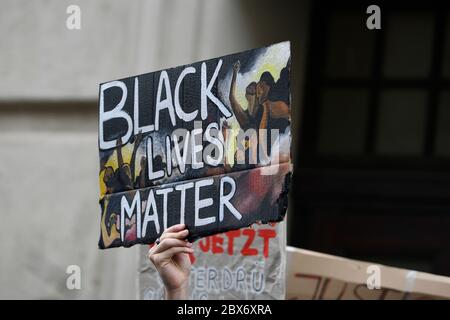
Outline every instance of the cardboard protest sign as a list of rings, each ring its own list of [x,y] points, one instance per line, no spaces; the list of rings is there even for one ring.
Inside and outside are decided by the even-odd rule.
[[[189,299],[198,300],[214,299],[235,300],[276,299],[285,299],[286,226],[285,221],[274,224],[255,224],[250,227],[206,237],[194,243],[194,252],[191,256],[192,266],[189,282]],[[157,270],[147,257],[148,247],[142,247],[140,257],[139,290],[141,299],[149,300],[164,299],[165,289]]]
[[[295,300],[407,300],[450,299],[450,278],[412,270],[408,270],[340,257],[287,246],[286,298]]]
[[[99,86],[99,126],[101,234],[98,247],[105,248],[153,243],[167,227],[179,223],[187,224],[190,241],[206,236],[248,226],[255,222],[268,223],[282,220],[286,212],[291,172],[290,151],[290,46],[288,41],[271,46],[173,68],[104,83]]]

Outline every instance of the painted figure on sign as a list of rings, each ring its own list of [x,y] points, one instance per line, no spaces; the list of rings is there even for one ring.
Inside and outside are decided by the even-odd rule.
[[[124,163],[122,152],[122,142],[120,138],[116,140],[116,146],[117,160],[118,168],[115,170],[110,166],[105,167],[104,172],[103,181],[106,187],[106,193],[111,194],[115,192],[124,191],[133,189],[135,172],[135,162],[137,150],[142,139],[142,134],[140,133],[136,136],[133,148],[130,164]]]

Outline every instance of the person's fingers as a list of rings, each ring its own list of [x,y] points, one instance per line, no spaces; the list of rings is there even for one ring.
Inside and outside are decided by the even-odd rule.
[[[156,262],[161,261],[168,260],[172,258],[175,254],[182,253],[190,254],[194,252],[193,248],[187,247],[172,247],[164,251],[153,255],[154,259],[154,262],[156,259]]]
[[[189,232],[187,229],[184,229],[184,230],[177,232],[171,232],[163,233],[160,238],[160,242],[164,239],[172,238],[179,239],[184,239],[188,236]]]
[[[186,246],[184,247],[172,247],[167,250],[163,251],[164,252],[155,253],[155,247],[151,248],[148,253],[148,259],[156,266],[160,266],[163,261],[167,261],[171,259],[175,254],[180,253],[192,254],[195,251],[191,248]]]
[[[173,238],[166,238],[168,239],[163,239],[155,248],[153,252],[155,254],[160,253],[171,248],[172,247],[191,247],[192,245],[191,243],[181,240]]]
[[[163,234],[166,233],[173,232],[177,232],[182,230],[187,226],[184,224],[178,224],[174,225],[170,227],[165,230],[164,230]]]

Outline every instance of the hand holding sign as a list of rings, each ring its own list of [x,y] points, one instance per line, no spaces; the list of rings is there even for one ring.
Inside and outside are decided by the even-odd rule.
[[[191,268],[191,263],[188,254],[193,253],[192,244],[184,239],[188,236],[188,231],[183,224],[177,224],[165,230],[160,237],[159,243],[153,246],[149,251],[148,257],[155,266],[159,273],[165,286],[167,299],[187,299],[188,282]]]

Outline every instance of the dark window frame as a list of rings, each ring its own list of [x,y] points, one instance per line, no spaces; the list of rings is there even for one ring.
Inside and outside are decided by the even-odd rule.
[[[297,158],[299,168],[317,168],[381,170],[411,170],[450,171],[450,161],[448,157],[438,156],[434,154],[436,136],[437,114],[440,93],[445,90],[450,90],[450,79],[443,79],[442,74],[444,44],[447,20],[450,12],[450,5],[440,3],[412,1],[403,1],[371,3],[379,5],[381,9],[382,30],[372,30],[375,34],[374,55],[370,78],[351,77],[339,78],[327,78],[325,72],[327,45],[329,38],[329,27],[332,14],[340,11],[347,12],[356,12],[363,17],[367,17],[366,10],[369,4],[353,1],[338,2],[328,1],[313,1],[311,15],[309,53],[307,61],[302,120],[300,132],[300,145]],[[422,155],[376,155],[374,151],[377,133],[378,115],[381,92],[385,89],[416,89],[425,89],[427,96],[424,145]],[[321,92],[326,89],[345,88],[351,89],[362,88],[369,90],[369,103],[363,155],[322,155],[317,152],[320,118]],[[386,39],[386,34],[389,29],[387,16],[396,12],[409,12],[428,11],[434,15],[434,25],[430,73],[429,77],[421,78],[384,78],[382,74]],[[361,27],[365,27],[365,20],[361,19]]]
[[[450,158],[432,156],[433,142],[428,141],[436,129],[436,122],[430,123],[436,116],[440,90],[450,87],[450,82],[439,77],[441,70],[439,61],[442,57],[442,48],[435,43],[445,39],[445,33],[435,34],[433,49],[440,48],[441,54],[436,53],[432,56],[431,71],[433,76],[439,75],[438,81],[424,83],[428,79],[396,79],[383,81],[381,71],[383,46],[388,12],[401,11],[433,10],[438,16],[449,9],[449,4],[443,7],[432,2],[414,1],[368,2],[364,4],[358,1],[345,0],[345,2],[315,1],[311,3],[309,40],[303,101],[303,111],[299,134],[300,147],[296,152],[291,199],[293,206],[290,211],[288,241],[289,245],[351,258],[384,263],[389,259],[396,258],[398,262],[389,264],[404,268],[410,268],[449,276],[448,268],[442,269],[448,262],[450,233],[446,232],[450,226]],[[428,115],[424,154],[420,156],[382,156],[373,154],[373,147],[366,147],[364,156],[326,156],[315,153],[319,130],[318,126],[322,79],[325,69],[325,45],[328,41],[325,34],[330,22],[331,13],[340,10],[356,11],[364,15],[369,4],[377,4],[381,7],[382,29],[373,31],[376,35],[375,63],[371,69],[376,75],[365,83],[360,79],[343,80],[331,79],[329,84],[340,86],[350,85],[357,87],[372,85],[369,119],[374,122],[368,123],[372,128],[376,128],[377,107],[382,86],[390,86],[394,88],[411,88],[429,86],[426,110]],[[444,28],[446,21],[441,17],[435,20],[435,27]],[[366,141],[375,141],[376,133],[366,133]],[[430,267],[423,269],[416,261],[427,263]],[[407,266],[405,261],[413,261]],[[364,19],[361,26],[365,27]]]

